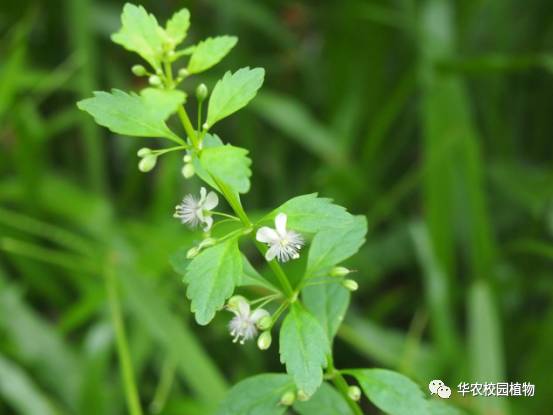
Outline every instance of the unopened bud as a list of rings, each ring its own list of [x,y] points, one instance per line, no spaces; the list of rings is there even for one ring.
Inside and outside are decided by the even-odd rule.
[[[151,154],[152,150],[149,148],[148,148],[145,147],[138,150],[137,155],[139,157],[144,157],[150,154]]]
[[[200,250],[196,247],[191,247],[187,252],[186,257],[187,259],[191,259],[198,255],[199,251]]]
[[[162,82],[160,77],[157,75],[151,75],[148,80],[149,84],[153,86],[160,86]]]
[[[152,155],[148,155],[144,157],[143,157],[141,161],[139,162],[138,167],[140,171],[145,173],[151,171],[155,166],[157,161],[157,157]]]
[[[194,166],[192,164],[188,163],[184,165],[181,171],[182,175],[187,179],[193,176],[194,176],[195,172]]]
[[[183,156],[183,162],[186,163],[190,163],[192,160],[192,156],[189,154],[187,154]]]
[[[263,331],[258,338],[257,343],[258,348],[261,350],[267,350],[270,346],[272,342],[272,337],[270,331]]]
[[[266,330],[267,330],[272,327],[273,321],[271,316],[267,315],[258,320],[256,324],[258,329],[263,331]]]
[[[207,86],[203,83],[202,83],[198,85],[196,89],[196,96],[199,102],[203,102],[206,99],[208,94],[208,90]]]
[[[357,386],[349,386],[348,390],[347,394],[348,393],[349,398],[353,400],[354,401],[359,401],[361,397],[361,391],[359,387]]]
[[[174,50],[170,50],[167,52],[167,56],[170,58],[174,58],[175,54],[175,51]],[[168,46],[171,47],[173,47],[173,45]]]
[[[202,240],[199,245],[198,247],[201,249],[203,249],[209,247],[210,247],[216,244],[217,240],[213,238],[207,238],[203,240]]]
[[[143,76],[147,75],[147,72],[143,65],[133,65],[131,69],[132,73],[137,76]]]
[[[203,130],[207,130],[209,129],[209,125],[207,122],[202,125]]]
[[[297,393],[297,399],[300,401],[308,401],[310,396],[302,390],[300,388]]]
[[[347,275],[352,272],[352,271],[345,267],[341,266],[337,266],[337,267],[332,268],[330,272],[330,276],[335,277],[343,277]]]
[[[345,279],[342,283],[343,286],[350,291],[356,291],[359,287],[358,283],[354,280],[350,279]]]
[[[295,392],[293,391],[288,391],[282,395],[280,399],[280,404],[284,406],[291,406],[295,402],[296,396]]]
[[[184,78],[188,76],[189,75],[189,71],[185,68],[182,68],[178,70],[178,75],[180,78]]]

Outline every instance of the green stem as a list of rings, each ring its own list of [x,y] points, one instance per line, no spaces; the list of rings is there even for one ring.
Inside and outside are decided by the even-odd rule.
[[[190,119],[186,111],[183,106],[180,106],[177,112],[186,133],[192,142],[194,148],[199,149],[199,144],[196,132],[193,127]]]
[[[164,408],[172,386],[175,376],[176,367],[177,367],[175,360],[172,358],[168,358],[163,365],[161,373],[161,378],[155,393],[154,398],[150,405],[150,414],[158,414],[162,412]]]
[[[330,376],[331,381],[347,403],[350,408],[355,415],[363,415],[362,411],[358,404],[349,397],[348,391],[349,387],[345,379],[341,373],[334,367],[332,356],[328,355],[327,358],[327,363],[328,365],[327,372]]]
[[[104,273],[105,277],[106,291],[107,289],[111,317],[115,332],[116,338],[118,356],[120,361],[120,369],[123,380],[128,408],[130,415],[143,415],[134,378],[134,371],[132,365],[125,328],[122,316],[117,285],[113,271],[108,265]]]
[[[225,217],[231,219],[235,221],[239,221],[241,220],[237,217],[236,216],[227,214],[222,212],[214,211],[210,211],[211,214],[214,215]]]

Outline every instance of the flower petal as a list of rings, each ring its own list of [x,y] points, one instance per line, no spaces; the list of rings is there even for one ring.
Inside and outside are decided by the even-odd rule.
[[[207,191],[206,191],[205,187],[201,187],[200,192],[200,198],[199,205],[203,205],[204,201],[205,203],[206,195]]]
[[[243,317],[249,317],[250,311],[250,306],[248,302],[246,301],[240,301],[238,305],[238,307],[239,315]]]
[[[259,228],[256,234],[256,240],[263,243],[267,243],[271,244],[279,241],[279,236],[275,230],[265,226],[266,227],[263,227]]]
[[[213,223],[213,218],[210,216],[206,216],[208,217],[204,217],[202,221],[204,223],[204,227],[203,228],[204,232],[208,232],[210,230]]]
[[[208,193],[204,202],[203,207],[206,210],[210,210],[214,208],[218,205],[219,200],[217,194],[212,191]]]
[[[264,309],[260,308],[257,309],[252,312],[251,316],[251,320],[255,323],[262,318],[270,315],[268,311]]]
[[[275,224],[276,230],[279,235],[281,238],[285,237],[287,232],[286,231],[287,215],[283,213],[279,213],[275,218]]]
[[[280,250],[280,246],[277,244],[273,244],[275,245],[271,245],[271,246],[267,252],[266,251],[265,258],[268,262],[269,261],[273,260],[278,254]]]

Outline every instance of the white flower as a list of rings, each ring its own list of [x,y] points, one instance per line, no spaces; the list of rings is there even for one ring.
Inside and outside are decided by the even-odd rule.
[[[275,257],[282,262],[286,262],[291,259],[295,259],[299,258],[299,251],[304,243],[302,235],[292,230],[286,230],[287,215],[283,213],[279,213],[275,219],[275,229],[267,227],[262,227],[257,231],[256,238],[259,242],[266,243],[269,247],[269,248],[265,255],[266,261],[272,261]]]
[[[235,343],[239,340],[241,345],[247,340],[254,338],[257,334],[258,330],[256,324],[261,318],[270,315],[267,311],[261,308],[251,311],[249,303],[243,298],[237,298],[232,305],[230,301],[226,308],[235,314],[229,324],[229,330],[231,335],[234,336],[233,342]]]
[[[184,197],[182,203],[176,206],[174,217],[179,218],[181,222],[195,228],[199,223],[203,223],[203,230],[207,232],[211,227],[213,223],[213,219],[209,212],[218,205],[218,196],[211,190],[208,194],[204,186],[200,190],[200,200],[189,194]]]

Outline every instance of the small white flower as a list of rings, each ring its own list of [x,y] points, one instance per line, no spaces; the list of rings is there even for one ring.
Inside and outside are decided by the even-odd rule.
[[[227,309],[235,314],[229,324],[229,330],[231,335],[234,336],[233,342],[236,343],[238,340],[242,345],[246,341],[256,337],[258,330],[256,324],[261,318],[270,315],[267,311],[261,308],[251,311],[249,303],[244,299],[240,298],[235,304],[227,306]]]
[[[287,215],[283,213],[279,213],[275,219],[275,229],[267,227],[262,227],[257,231],[256,238],[259,242],[266,243],[269,247],[265,255],[266,261],[272,261],[275,257],[281,262],[286,262],[291,259],[295,259],[299,258],[299,251],[305,242],[302,235],[292,230],[286,230]]]
[[[186,224],[192,227],[196,227],[200,223],[204,224],[203,230],[207,232],[211,227],[213,223],[213,219],[210,214],[209,211],[215,208],[218,204],[218,195],[211,190],[208,194],[204,186],[200,190],[200,200],[189,194],[184,197],[182,203],[176,206],[174,217],[179,218],[183,224]]]

